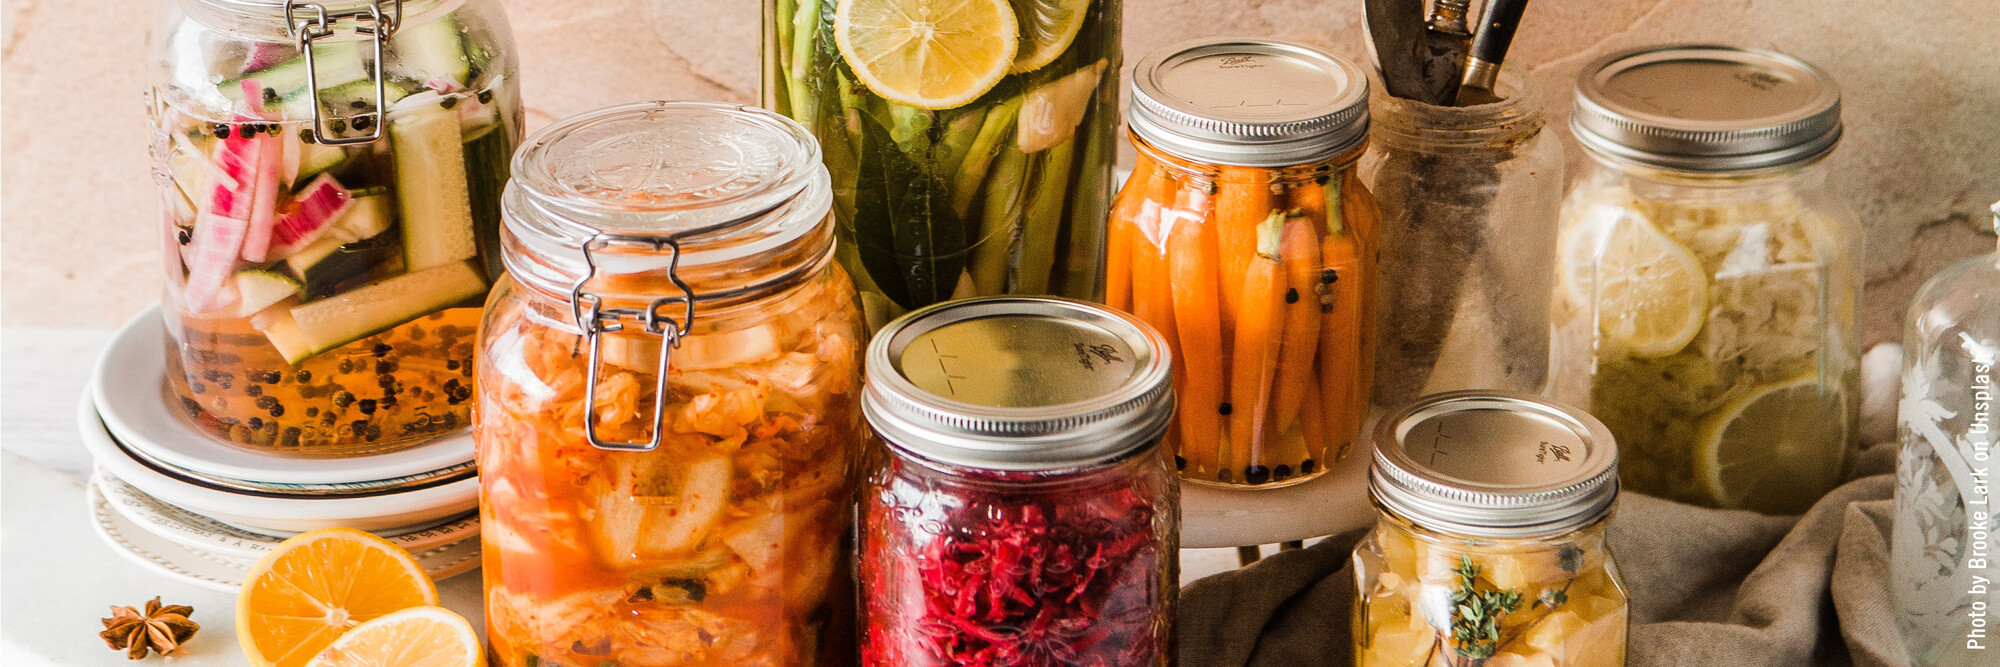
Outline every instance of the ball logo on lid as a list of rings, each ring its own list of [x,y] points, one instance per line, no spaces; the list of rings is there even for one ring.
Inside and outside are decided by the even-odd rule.
[[[1225,69],[1252,69],[1264,67],[1255,55],[1236,55],[1221,58],[1217,64],[1218,68]]]

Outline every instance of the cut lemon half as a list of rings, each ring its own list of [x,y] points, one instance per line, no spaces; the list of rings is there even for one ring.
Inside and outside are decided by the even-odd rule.
[[[1600,331],[1615,344],[1637,358],[1655,358],[1675,354],[1687,346],[1702,329],[1707,315],[1709,283],[1699,259],[1689,249],[1672,239],[1638,213],[1627,209],[1599,208],[1567,234],[1562,248],[1563,282],[1573,302],[1580,304],[1596,303]]]
[[[406,609],[373,619],[354,628],[317,654],[307,667],[477,667],[485,662],[480,640],[471,625],[460,615],[442,607],[424,606]]]
[[[1783,514],[1800,513],[1841,482],[1848,456],[1847,393],[1837,384],[1823,385],[1817,374],[1808,374],[1786,381],[1763,386],[1730,402],[1701,421],[1696,432],[1694,471],[1716,506]]]
[[[1009,72],[1017,52],[1019,33],[1014,10],[1005,0],[839,0],[833,25],[838,49],[849,66],[870,90],[888,100],[923,109],[951,109],[967,104],[994,87]]]
[[[1014,10],[1020,34],[1018,51],[1010,71],[1018,73],[1036,70],[1056,60],[1075,41],[1088,15],[1091,0],[1015,0]]]
[[[434,583],[407,551],[373,534],[345,528],[326,528],[307,532],[285,540],[251,569],[237,596],[236,627],[239,643],[251,663],[259,667],[302,667],[347,631],[367,621],[412,607],[433,606],[440,600]]]

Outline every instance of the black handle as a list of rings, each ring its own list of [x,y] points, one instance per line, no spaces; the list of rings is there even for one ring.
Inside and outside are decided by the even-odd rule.
[[[1520,22],[1528,0],[1488,0],[1471,48],[1470,57],[1485,62],[1497,64],[1503,62]]]

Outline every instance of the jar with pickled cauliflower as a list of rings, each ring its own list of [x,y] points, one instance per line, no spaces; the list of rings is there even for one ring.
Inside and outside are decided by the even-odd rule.
[[[503,240],[509,275],[491,297],[480,343],[477,436],[482,488],[482,535],[490,664],[512,667],[582,666],[851,665],[854,604],[848,527],[860,442],[860,312],[851,280],[832,259],[831,193],[815,145],[803,128],[772,113],[726,105],[663,102],[613,107],[560,122],[534,137],[509,192]]]
[[[1604,538],[1617,490],[1617,449],[1606,429],[1584,412],[1523,393],[1464,391],[1433,395],[1387,416],[1379,423],[1369,491],[1382,516],[1352,556],[1358,595],[1353,616],[1356,662],[1363,667],[1618,667],[1625,664],[1628,598]]]
[[[245,447],[299,454],[346,455],[391,449],[464,428],[470,421],[473,340],[481,300],[498,274],[499,203],[522,122],[510,31],[499,3],[492,0],[333,0],[316,4],[278,0],[167,0],[167,17],[153,36],[152,155],[164,213],[159,236],[166,275],[167,376],[182,413],[198,430]]]
[[[1704,506],[1801,513],[1844,479],[1855,453],[1860,349],[1855,309],[1859,287],[1859,222],[1827,188],[1825,159],[1841,136],[1838,89],[1823,73],[1800,61],[1775,53],[1714,47],[1663,47],[1610,55],[1585,71],[1580,83],[1572,127],[1594,165],[1573,187],[1562,213],[1554,318],[1562,356],[1559,396],[1588,406],[1620,440],[1625,488]],[[1662,88],[1662,75],[1685,84]]]

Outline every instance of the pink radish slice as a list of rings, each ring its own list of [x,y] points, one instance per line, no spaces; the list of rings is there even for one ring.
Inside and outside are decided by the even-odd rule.
[[[201,313],[210,310],[224,284],[234,271],[239,253],[248,231],[248,220],[204,213],[198,219],[194,234],[195,252],[189,266],[189,274],[183,294],[184,308],[191,313]]]
[[[271,42],[252,42],[247,53],[242,72],[249,73],[263,70],[291,59],[296,53],[290,45]]]
[[[309,184],[294,197],[295,210],[280,217],[273,228],[271,239],[273,257],[285,257],[316,241],[333,227],[333,223],[346,209],[352,198],[350,192],[341,186],[329,176],[322,174]]]
[[[259,152],[249,212],[249,229],[240,249],[245,262],[260,263],[266,261],[275,222],[282,157],[282,146],[278,137],[258,132],[251,140],[255,141]],[[244,119],[254,122],[263,120],[266,115],[261,94],[261,85],[258,79],[245,79],[242,83],[245,104],[251,117]]]

